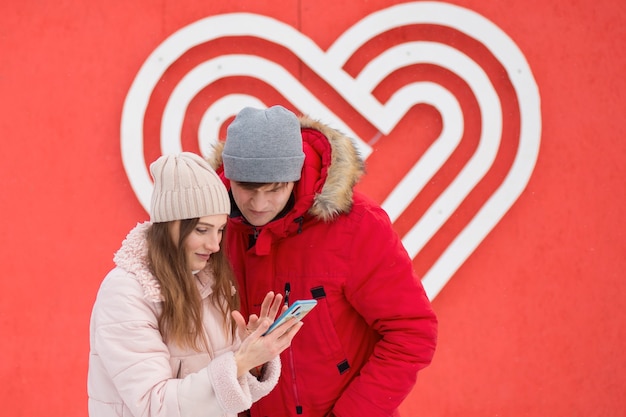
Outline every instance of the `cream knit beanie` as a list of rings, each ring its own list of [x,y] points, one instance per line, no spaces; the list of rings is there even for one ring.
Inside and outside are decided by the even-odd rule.
[[[154,182],[154,189],[152,194],[150,215],[153,223],[196,218],[218,214],[230,214],[230,202],[227,190],[217,174],[203,158],[190,152],[183,152],[179,154],[162,156],[150,165],[150,169]]]

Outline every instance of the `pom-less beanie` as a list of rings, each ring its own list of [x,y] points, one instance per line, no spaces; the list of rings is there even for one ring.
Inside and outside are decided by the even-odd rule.
[[[225,177],[234,181],[245,182],[269,183],[298,181],[300,177],[305,155],[302,146],[302,138],[299,121],[295,114],[281,106],[274,106],[267,109],[258,109],[247,107],[241,110],[227,129],[227,136],[222,155]]]
[[[151,200],[151,221],[155,223],[195,218],[218,214],[230,214],[230,201],[226,188],[216,173],[204,159],[198,155],[188,152],[184,152],[174,155],[163,155],[150,165],[150,171],[154,180],[154,188]]]

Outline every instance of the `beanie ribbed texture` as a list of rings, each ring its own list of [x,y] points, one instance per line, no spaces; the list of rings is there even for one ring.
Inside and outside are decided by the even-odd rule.
[[[267,109],[258,109],[247,107],[241,110],[227,129],[227,136],[222,155],[225,177],[231,180],[241,182],[254,182],[263,183],[299,181],[305,156],[302,147],[302,139],[300,123],[295,114],[281,106],[274,106]]]
[[[166,155],[162,156],[150,165],[150,171],[154,180],[154,189],[152,194],[150,216],[153,223],[204,217],[219,214],[230,214],[230,202],[227,190],[217,174],[203,158],[190,152],[183,152],[176,155]]]

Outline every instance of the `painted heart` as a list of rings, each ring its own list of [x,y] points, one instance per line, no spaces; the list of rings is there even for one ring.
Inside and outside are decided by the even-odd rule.
[[[292,107],[332,125],[354,138],[368,165],[368,173],[359,187],[382,203],[397,228],[432,300],[515,202],[527,184],[537,159],[541,129],[539,91],[525,58],[513,41],[493,23],[470,10],[440,2],[416,2],[397,5],[371,14],[347,30],[325,52],[295,28],[268,17],[245,13],[218,15],[197,21],[171,35],[151,53],[135,78],[124,104],[121,129],[122,159],[130,182],[143,208],[149,207],[152,184],[147,165],[159,155],[187,150],[207,155],[214,140],[223,136],[225,124],[245,105],[264,107],[276,103],[291,103]]]

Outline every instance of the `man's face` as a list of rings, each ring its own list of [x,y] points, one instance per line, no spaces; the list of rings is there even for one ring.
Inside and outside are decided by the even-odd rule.
[[[242,185],[235,181],[231,181],[231,189],[233,197],[237,205],[248,222],[255,226],[262,226],[268,223],[273,219],[281,212],[288,202],[295,183],[293,182],[273,184],[269,184],[253,189],[249,189],[242,187]]]

